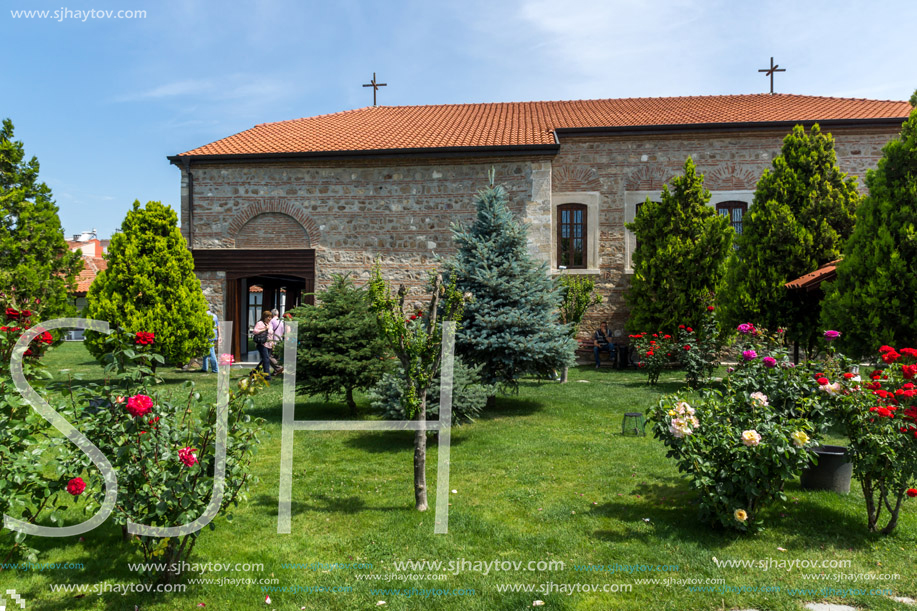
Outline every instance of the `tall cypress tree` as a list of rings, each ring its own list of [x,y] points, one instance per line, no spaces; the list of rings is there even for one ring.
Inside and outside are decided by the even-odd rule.
[[[472,294],[473,300],[465,306],[465,315],[456,340],[456,350],[467,362],[481,365],[481,380],[488,385],[500,385],[505,388],[517,389],[519,377],[530,374],[549,375],[572,363],[576,342],[558,321],[558,310],[561,299],[560,291],[549,275],[546,264],[535,262],[527,251],[527,226],[515,221],[507,205],[507,193],[501,186],[480,190],[475,200],[477,211],[476,221],[469,227],[455,227],[453,232],[458,251],[455,258],[446,263],[448,272],[456,276],[458,289]]]
[[[787,337],[811,349],[818,337],[819,303],[788,292],[784,284],[838,258],[843,244],[853,231],[855,210],[861,198],[856,188],[855,179],[840,170],[837,164],[833,136],[822,133],[817,123],[807,134],[802,126],[796,126],[784,140],[781,153],[758,182],[752,206],[743,219],[743,233],[738,237],[736,254],[730,259],[726,282],[727,289],[719,294],[720,313],[732,325],[748,321],[772,328],[782,326],[787,328]]]
[[[704,187],[703,174],[697,174],[693,160],[689,157],[684,163],[684,174],[672,180],[672,191],[665,185],[660,202],[646,201],[634,221],[626,226],[636,234],[638,245],[633,256],[634,275],[626,298],[629,310],[628,328],[634,332],[664,330],[671,331],[681,324],[699,327],[710,298],[723,276],[734,233],[728,219],[707,205],[711,195]]]
[[[17,307],[40,312],[43,319],[59,317],[73,313],[68,294],[75,288],[76,278],[82,268],[82,260],[79,254],[70,252],[58,216],[58,208],[53,202],[50,188],[38,179],[39,163],[35,156],[26,162],[22,141],[14,141],[14,128],[10,119],[5,119],[0,130],[0,247],[0,288]]]
[[[107,269],[98,274],[87,295],[87,317],[107,321],[113,326],[120,326],[131,332],[151,332],[155,334],[155,350],[169,362],[179,364],[208,352],[213,332],[213,321],[207,313],[207,303],[194,270],[193,258],[177,225],[177,216],[174,209],[152,200],[143,207],[137,200],[122,223],[120,232],[112,236],[106,255]],[[103,334],[87,331],[85,345],[99,359],[105,351]]]
[[[873,355],[881,344],[912,347],[917,345],[917,319],[914,315],[914,305],[917,301],[917,183],[917,108],[904,123],[900,136],[886,145],[876,170],[868,172],[866,182],[870,193],[857,210],[855,231],[845,247],[843,259],[837,267],[837,280],[828,286],[822,320],[824,327],[841,331],[840,346],[848,351],[862,356]],[[911,104],[917,102],[916,92]]]

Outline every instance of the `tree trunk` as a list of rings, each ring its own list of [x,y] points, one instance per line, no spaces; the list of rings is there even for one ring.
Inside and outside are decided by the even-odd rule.
[[[496,399],[495,395],[491,395],[487,396],[486,409],[493,409],[495,406],[495,399]]]
[[[567,383],[568,379],[568,367],[564,366],[562,370],[562,371],[560,379],[560,383]]]
[[[350,414],[353,416],[357,416],[357,407],[353,395],[353,388],[349,387],[346,390],[346,402],[350,410]]]
[[[414,449],[414,479],[416,511],[424,511],[428,510],[427,497],[426,474],[425,468],[426,458],[426,446],[427,438],[425,430],[415,430]],[[416,419],[419,422],[426,422],[426,391],[422,391],[420,398],[419,407]]]

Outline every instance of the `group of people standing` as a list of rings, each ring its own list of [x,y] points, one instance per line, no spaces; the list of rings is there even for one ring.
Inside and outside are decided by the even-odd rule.
[[[261,334],[266,333],[266,341],[260,343],[256,338],[255,342],[261,361],[260,366],[267,380],[271,379],[271,374],[283,374],[283,369],[273,352],[274,346],[283,340],[284,326],[279,316],[279,310],[264,310],[261,318],[256,324],[253,330],[253,336],[257,338]]]
[[[273,352],[274,347],[283,340],[285,328],[280,318],[279,310],[275,309],[263,311],[261,318],[255,325],[252,332],[260,360],[259,368],[263,370],[265,378],[269,380],[272,374],[283,374],[283,369]],[[220,340],[219,319],[209,307],[207,313],[213,321],[213,334],[209,354],[204,357],[201,370],[204,374],[209,371],[216,372],[217,368],[216,347]],[[262,336],[266,341],[258,341]]]

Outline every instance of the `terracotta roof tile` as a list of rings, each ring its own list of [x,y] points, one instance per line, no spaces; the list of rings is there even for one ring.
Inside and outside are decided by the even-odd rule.
[[[464,147],[498,147],[555,144],[554,131],[563,128],[635,127],[743,123],[757,123],[867,119],[905,119],[912,108],[905,101],[884,101],[778,94],[749,95],[676,97],[414,106],[377,106],[306,118],[264,124],[181,154],[185,156],[212,155],[249,155],[287,153],[321,153]]]
[[[79,296],[85,296],[98,273],[99,272],[107,269],[107,262],[102,258],[87,256],[82,256],[84,266],[77,279],[77,287],[74,295]]]
[[[803,289],[807,291],[811,291],[819,288],[821,283],[833,281],[837,277],[836,267],[840,259],[838,259],[822,266],[816,270],[784,284],[787,289]]]

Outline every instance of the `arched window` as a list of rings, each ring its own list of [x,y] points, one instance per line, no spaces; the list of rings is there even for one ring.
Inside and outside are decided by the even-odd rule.
[[[557,266],[565,266],[569,269],[582,269],[587,268],[587,206],[583,204],[564,204],[557,207],[558,220],[557,229]]]

